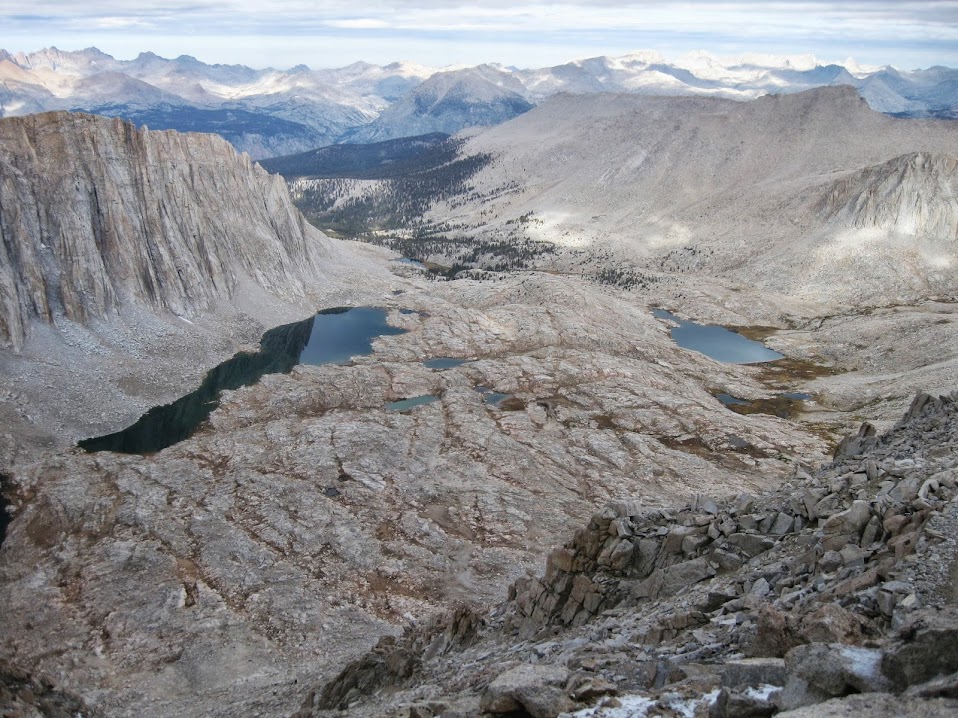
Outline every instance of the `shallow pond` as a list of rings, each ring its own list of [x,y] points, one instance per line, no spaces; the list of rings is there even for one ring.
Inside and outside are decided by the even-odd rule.
[[[402,412],[416,407],[432,403],[440,398],[436,395],[421,395],[392,402],[386,405],[386,409],[390,411]]]
[[[483,386],[478,386],[474,388],[482,395],[484,402],[488,405],[495,407],[499,407],[503,401],[512,398],[512,395],[493,391],[487,387]]]
[[[81,441],[77,446],[91,452],[108,450],[123,453],[153,453],[188,438],[219,404],[220,392],[253,384],[266,374],[286,373],[299,364],[347,363],[351,357],[371,354],[373,340],[379,336],[401,334],[407,331],[387,324],[387,310],[371,307],[326,309],[307,320],[274,328],[264,333],[257,352],[241,352],[209,371],[199,388],[170,404],[154,407],[128,428],[114,433]]]
[[[782,354],[769,349],[759,342],[747,338],[740,334],[717,325],[703,325],[679,318],[665,310],[657,309],[653,311],[655,317],[675,322],[679,326],[671,328],[671,336],[680,347],[697,351],[723,363],[742,364],[768,362],[783,358]]]
[[[811,394],[800,392],[786,392],[771,397],[752,400],[746,400],[723,393],[718,393],[714,396],[724,405],[737,413],[746,414],[759,413],[773,415],[782,418],[792,418],[801,412],[804,408],[804,402],[814,399]]]

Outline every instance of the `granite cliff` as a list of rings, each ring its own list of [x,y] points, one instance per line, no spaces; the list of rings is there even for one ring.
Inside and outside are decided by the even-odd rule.
[[[0,305],[0,345],[20,349],[34,321],[87,323],[131,302],[187,318],[252,283],[279,297],[303,296],[307,290],[304,278],[323,274],[323,256],[334,252],[330,242],[305,222],[291,203],[283,182],[265,172],[219,137],[141,130],[119,120],[80,114],[57,112],[0,120]]]

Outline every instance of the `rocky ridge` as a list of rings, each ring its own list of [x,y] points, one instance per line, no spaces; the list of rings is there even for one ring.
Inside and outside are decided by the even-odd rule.
[[[716,501],[703,496],[672,510],[644,510],[638,502],[612,502],[549,557],[544,575],[519,580],[510,590],[510,601],[485,612],[453,611],[381,644],[309,695],[297,716],[465,716],[521,713],[541,718],[563,715],[619,717],[660,716],[817,716],[854,714],[946,716],[958,709],[958,542],[958,392],[936,398],[920,393],[898,425],[880,437],[868,423],[838,446],[834,461],[812,474],[800,468],[791,481],[770,493]]]

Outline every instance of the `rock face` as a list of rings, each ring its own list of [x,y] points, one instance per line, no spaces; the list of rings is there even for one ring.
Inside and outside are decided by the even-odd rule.
[[[413,672],[382,671],[379,686],[366,683],[367,700],[356,694],[347,716],[371,716],[424,704],[441,707],[429,715],[474,715],[478,706],[492,713],[521,705],[529,714],[555,716],[566,709],[560,698],[598,707],[592,715],[614,718],[631,715],[626,708],[655,708],[655,715],[770,716],[784,709],[799,715],[950,715],[958,709],[957,599],[952,578],[958,555],[953,537],[958,521],[958,392],[937,399],[920,394],[903,421],[861,454],[845,455],[812,476],[799,472],[793,481],[768,494],[715,502],[701,497],[671,511],[645,510],[633,502],[613,502],[549,557],[544,575],[514,583],[510,601],[474,617],[475,632],[444,644],[441,653],[421,650],[435,629],[411,629],[390,647],[380,646],[381,665],[388,666],[391,655],[402,656]],[[551,712],[522,703],[516,677],[552,677],[538,683],[554,692]],[[363,665],[362,659],[308,697],[299,717],[320,716],[323,696],[331,695]],[[577,688],[587,682],[605,687],[601,693],[577,698]],[[788,530],[780,534],[772,529],[783,515],[792,518]],[[735,540],[735,536],[753,536],[754,545]],[[595,699],[614,692],[618,698]]]
[[[83,324],[108,316],[126,303],[137,303],[153,310],[191,318],[218,300],[227,300],[244,287],[257,286],[282,299],[306,294],[305,279],[323,276],[323,256],[335,253],[328,239],[309,226],[291,204],[284,182],[264,172],[218,137],[138,130],[120,120],[59,112],[0,120],[0,327],[0,345],[20,349],[34,320],[50,323],[66,320]]]
[[[920,153],[899,156],[879,165],[866,168],[837,182],[822,203],[822,213],[856,229],[873,228],[897,234],[913,234],[919,231],[930,239],[955,241],[958,237],[958,195],[954,189],[958,181],[958,157],[953,155]]]

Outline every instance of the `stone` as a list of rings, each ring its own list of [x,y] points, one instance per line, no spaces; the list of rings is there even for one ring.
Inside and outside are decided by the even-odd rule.
[[[840,493],[829,493],[817,502],[813,508],[812,513],[816,518],[820,519],[827,518],[842,511]]]
[[[764,718],[774,715],[778,709],[774,702],[769,699],[751,692],[744,692],[722,688],[709,709],[708,718]]]
[[[792,516],[781,511],[777,516],[770,529],[770,533],[776,535],[783,535],[788,533],[791,531],[794,524],[794,520]]]
[[[684,537],[682,544],[682,552],[688,556],[693,556],[697,554],[703,546],[709,543],[709,538],[703,534],[695,534]]]
[[[79,696],[72,692],[59,687],[47,675],[30,673],[0,658],[0,712],[5,716],[56,718],[102,718],[102,711],[93,709]]]
[[[631,594],[637,598],[654,598],[671,596],[685,588],[715,575],[716,571],[709,564],[705,557],[700,557],[662,569],[657,569],[650,577],[636,585]]]
[[[728,536],[727,540],[729,544],[735,547],[750,558],[769,550],[774,546],[774,541],[764,537],[752,534],[734,533]]]
[[[763,577],[755,581],[749,591],[750,595],[761,597],[768,595],[771,589],[767,580]]]
[[[871,517],[869,506],[866,501],[856,500],[848,510],[834,514],[824,522],[823,527],[826,535],[842,534],[846,535],[851,534],[859,536]]]
[[[881,671],[882,655],[880,650],[833,644],[812,643],[794,648],[785,655],[787,682],[779,697],[778,704],[784,711],[821,702],[831,697],[844,695],[850,692],[885,692],[891,690],[891,685]]]
[[[861,548],[868,548],[877,540],[881,532],[881,522],[877,516],[873,516],[869,521],[862,533],[860,544]]]
[[[599,697],[617,693],[616,685],[602,677],[593,674],[577,673],[570,678],[566,687],[570,696],[576,701],[583,702],[590,702]]]
[[[845,567],[852,568],[860,568],[864,567],[868,553],[856,545],[847,545],[839,551],[842,563]]]
[[[881,666],[888,679],[893,682],[897,690],[901,691],[912,685],[923,683],[938,677],[958,671],[958,606],[948,606],[940,608],[928,608],[917,610],[896,633],[894,642],[885,648]]]
[[[938,677],[925,682],[909,686],[902,695],[906,696],[912,696],[926,698],[958,698],[958,672],[947,675]]]
[[[748,648],[748,655],[755,657],[781,658],[798,642],[786,615],[769,604],[763,604],[758,611],[756,633]]]
[[[682,552],[682,546],[685,538],[691,536],[696,535],[697,531],[693,527],[676,526],[671,528],[668,535],[665,539],[662,547],[665,552],[672,554],[677,554]]]
[[[572,703],[565,693],[564,688],[569,678],[569,670],[560,666],[533,664],[523,664],[503,672],[494,679],[483,692],[480,704],[481,709],[486,712],[496,714],[506,714],[523,710],[534,718],[555,718],[561,713],[571,709]]]
[[[842,698],[834,698],[818,704],[778,713],[776,718],[932,718],[953,718],[958,712],[958,700],[944,699],[928,699],[871,693],[863,695],[852,695]]]
[[[757,687],[765,684],[779,686],[784,686],[786,678],[785,660],[781,658],[758,657],[726,661],[723,666],[721,680],[724,687],[736,689],[748,687]]]
[[[879,631],[870,621],[833,603],[826,603],[801,620],[798,633],[801,639],[809,643],[838,643],[854,645],[861,645],[865,640],[877,636]]]
[[[818,568],[825,573],[829,573],[833,572],[843,565],[844,561],[842,556],[839,551],[829,550],[824,553],[818,562]]]
[[[858,456],[873,448],[877,442],[876,431],[875,426],[868,422],[864,422],[861,426],[857,434],[848,436],[843,439],[836,448],[834,455],[835,460],[839,461],[843,459]]]

